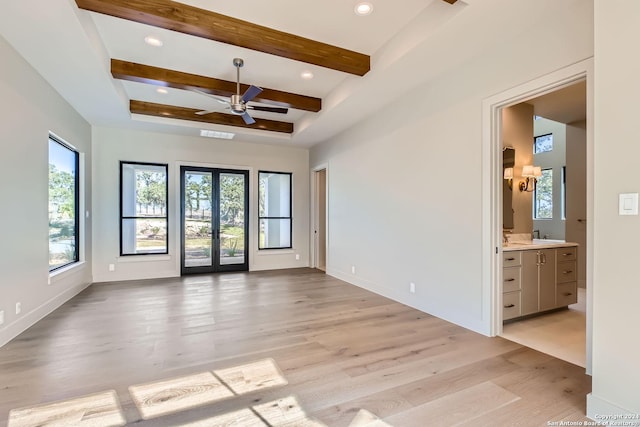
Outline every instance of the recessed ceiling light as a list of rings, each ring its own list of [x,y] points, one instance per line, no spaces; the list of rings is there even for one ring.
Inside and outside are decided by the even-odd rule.
[[[313,79],[314,78],[314,74],[310,71],[306,70],[301,73],[301,78],[307,80]]]
[[[363,16],[371,14],[373,10],[373,6],[371,3],[367,2],[359,2],[355,7],[355,13],[360,16]]]
[[[146,36],[144,40],[148,45],[156,47],[160,47],[163,46],[163,42],[158,38],[151,36]]]
[[[162,94],[168,94],[168,91],[164,88],[159,88],[155,90],[157,91],[155,92]]]
[[[200,133],[201,136],[206,137],[224,139],[232,139],[235,135],[234,133],[224,132],[209,130],[201,130]]]

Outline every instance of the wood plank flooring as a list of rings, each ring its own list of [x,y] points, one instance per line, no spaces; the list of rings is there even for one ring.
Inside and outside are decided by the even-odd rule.
[[[191,276],[181,278],[94,284],[0,350],[0,427],[8,426],[10,410],[114,391],[128,425],[145,426],[283,425],[294,426],[477,426],[544,426],[549,421],[585,421],[586,394],[591,391],[591,381],[582,368],[500,338],[488,338],[341,281],[311,268],[278,271]],[[140,408],[153,403],[154,408],[144,420]],[[210,397],[214,385],[220,393]]]

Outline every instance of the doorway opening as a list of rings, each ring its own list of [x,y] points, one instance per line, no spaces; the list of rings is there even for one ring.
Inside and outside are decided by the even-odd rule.
[[[249,175],[247,170],[222,169],[199,167],[181,166],[180,171],[181,205],[181,274],[209,273],[231,271],[248,271],[248,214]]]
[[[513,251],[503,244],[503,306],[517,305],[504,310],[503,320],[514,317],[503,325],[503,337],[583,367],[586,367],[586,192],[586,81],[582,80],[557,90],[502,109],[503,116],[502,129],[503,142],[517,158],[511,174],[519,184],[521,167],[528,164],[541,168],[541,172],[530,192],[521,190],[518,184],[503,187],[503,226],[506,239],[524,234],[542,244],[578,244],[573,246],[540,249],[533,246],[524,246],[527,250]],[[535,253],[541,253],[545,261],[535,268]],[[506,267],[507,259],[522,260],[519,266],[512,260]],[[556,307],[567,307],[563,309],[548,311]],[[532,317],[525,317],[531,313],[538,313]],[[537,289],[537,295],[530,293]],[[539,278],[534,277],[537,270]]]
[[[582,363],[587,373],[591,372],[591,339],[592,323],[591,319],[593,263],[592,226],[587,220],[593,216],[593,130],[591,119],[593,92],[593,59],[588,59],[486,99],[483,104],[484,121],[487,126],[483,137],[485,142],[484,153],[487,163],[492,165],[485,172],[485,194],[490,201],[486,204],[484,226],[486,230],[484,256],[488,267],[486,274],[488,312],[491,313],[491,335],[502,335],[509,339],[507,327],[503,327],[504,308],[505,304],[510,307],[514,303],[503,296],[503,284],[505,277],[503,270],[504,252],[504,236],[503,221],[506,210],[503,204],[503,188],[507,175],[504,171],[502,155],[504,147],[510,145],[505,136],[503,126],[503,114],[506,109],[529,103],[533,116],[550,116],[542,111],[539,115],[533,104],[556,97],[552,105],[558,106],[560,102],[556,95],[563,95],[563,90],[581,89],[584,97],[582,117],[566,120],[568,133],[578,129],[582,139],[582,156],[567,155],[567,166],[551,173],[553,166],[548,166],[547,175],[557,177],[555,190],[556,196],[567,196],[565,212],[542,203],[533,203],[533,194],[529,193],[529,204],[524,204],[524,217],[528,217],[529,225],[523,233],[533,234],[536,229],[542,238],[546,234],[549,239],[575,241],[582,256],[577,261],[585,271],[579,281],[580,297],[579,306],[570,307],[582,311],[583,339],[582,346],[584,358]],[[552,211],[556,217],[564,215],[564,235],[554,235],[553,222],[541,223]],[[551,348],[557,345],[550,342],[539,346],[532,342],[523,344],[562,359],[568,360],[561,352],[552,353]],[[533,164],[534,135],[533,131],[527,143],[529,162],[520,161],[520,165]],[[516,174],[517,167],[512,178],[513,197],[521,197],[518,184],[525,179]],[[558,335],[560,344],[570,336],[560,329],[550,332],[551,336]],[[569,200],[573,195],[582,199],[582,211],[575,209],[575,200]],[[570,178],[570,174],[581,169],[581,177]],[[539,221],[534,224],[535,206],[538,210]],[[564,204],[556,198],[554,204]],[[566,183],[567,187],[563,190],[560,186]],[[569,189],[569,180],[574,184]],[[543,232],[545,226],[552,227]],[[547,191],[553,186],[548,183]],[[518,206],[514,200],[514,210]],[[575,237],[581,233],[582,237]]]
[[[313,185],[313,232],[312,239],[313,267],[326,272],[327,266],[327,173],[327,167],[321,167],[313,170],[313,177],[312,181]]]

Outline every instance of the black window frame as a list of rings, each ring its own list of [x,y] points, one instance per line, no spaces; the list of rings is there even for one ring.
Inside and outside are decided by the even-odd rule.
[[[533,141],[533,154],[539,154],[553,151],[554,141],[554,136],[553,132],[544,134],[534,136]],[[543,151],[536,151],[537,145],[537,140],[540,138],[547,137],[551,135],[551,142],[552,146],[551,150]]]
[[[293,173],[291,172],[260,170],[258,172],[258,250],[270,250],[293,249]],[[260,180],[261,174],[268,174],[289,175],[289,216],[285,217],[279,216],[280,217],[272,216],[260,216],[260,200],[261,196],[260,189]],[[260,232],[261,220],[267,220],[272,219],[285,220],[289,220],[289,246],[269,247],[261,247],[260,240]]]
[[[137,256],[160,255],[169,255],[169,249],[170,238],[169,227],[169,165],[166,163],[159,163],[132,161],[119,161],[120,169],[120,187],[119,202],[120,206],[119,237],[119,252],[120,256]],[[124,165],[156,166],[165,168],[165,215],[149,216],[124,216],[123,213],[124,204],[123,197],[124,184],[123,177],[123,171]],[[123,253],[123,224],[125,220],[150,219],[164,219],[166,222],[166,246],[164,252]]]
[[[75,170],[74,183],[74,236],[75,254],[73,261],[67,263],[53,268],[49,268],[49,273],[55,272],[55,271],[80,262],[80,230],[80,178],[80,153],[73,147],[60,138],[51,133],[50,133],[47,141],[53,141],[74,154],[74,166]]]

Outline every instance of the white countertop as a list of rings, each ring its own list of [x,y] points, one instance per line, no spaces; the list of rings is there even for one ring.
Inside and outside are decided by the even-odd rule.
[[[563,241],[562,240],[540,239],[535,239],[527,241],[512,241],[506,244],[503,244],[503,251],[532,250],[553,248],[562,247],[575,247],[580,246],[576,243]]]

